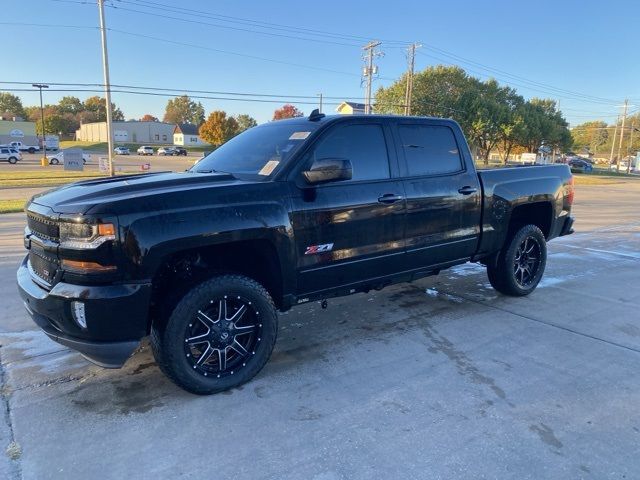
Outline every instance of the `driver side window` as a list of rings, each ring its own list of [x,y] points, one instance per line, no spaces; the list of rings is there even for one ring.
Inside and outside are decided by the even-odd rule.
[[[323,159],[347,159],[351,161],[353,169],[352,181],[375,180],[390,178],[388,153],[382,126],[376,124],[336,126],[316,144],[311,153],[311,161]]]

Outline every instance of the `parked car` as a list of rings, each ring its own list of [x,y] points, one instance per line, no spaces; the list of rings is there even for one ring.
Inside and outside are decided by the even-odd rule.
[[[591,173],[593,170],[593,165],[588,161],[584,159],[577,157],[572,157],[567,163],[573,173]]]
[[[477,170],[460,126],[452,119],[357,115],[325,117],[316,110],[309,116],[269,123],[246,130],[183,173],[162,172],[79,182],[37,195],[26,205],[27,225],[24,242],[28,252],[17,272],[19,291],[29,314],[49,338],[76,350],[103,367],[120,368],[148,334],[156,361],[173,382],[192,393],[209,394],[235,388],[253,378],[269,360],[278,333],[278,310],[285,311],[295,305],[362,292],[433,275],[452,266],[471,261],[485,265],[491,286],[505,295],[520,297],[533,292],[545,273],[548,241],[573,232],[573,178],[567,164]]]
[[[153,155],[154,153],[154,149],[150,146],[142,146],[137,149],[137,154],[145,156],[146,155]]]
[[[22,159],[22,154],[16,149],[9,147],[0,147],[0,161],[6,161],[11,164],[15,164]]]
[[[620,166],[619,171],[622,172],[626,172],[628,167],[628,163],[624,161],[619,161]],[[616,162],[615,162],[610,165],[610,169],[613,171],[618,171],[618,167]]]
[[[187,156],[188,153],[186,149],[183,147],[174,146],[173,149],[174,155],[179,156]]]
[[[52,165],[64,164],[64,150],[63,150],[53,155],[52,155],[48,157],[49,161],[49,164]],[[87,153],[82,153],[83,163],[84,164],[85,164],[91,160],[91,155]]]
[[[41,149],[39,145],[26,145],[19,141],[13,141],[15,142],[10,142],[10,146],[22,152],[35,153],[36,151],[40,151],[40,149]]]
[[[170,155],[171,156],[175,155],[173,147],[161,147],[157,150],[157,154],[160,156],[166,156]]]
[[[122,146],[117,146],[119,147],[115,147],[114,152],[117,155],[130,155],[130,151],[129,148]]]

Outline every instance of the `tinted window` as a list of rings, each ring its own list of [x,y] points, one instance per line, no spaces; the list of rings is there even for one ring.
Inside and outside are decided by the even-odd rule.
[[[312,154],[314,160],[330,158],[342,158],[350,160],[353,166],[353,173],[352,180],[372,180],[389,178],[389,164],[386,143],[381,125],[350,125],[348,126],[337,126],[318,142]]]
[[[429,175],[451,173],[461,170],[462,166],[459,149],[452,130],[446,126],[414,125],[399,125],[399,131],[403,149],[407,163],[408,176]]]

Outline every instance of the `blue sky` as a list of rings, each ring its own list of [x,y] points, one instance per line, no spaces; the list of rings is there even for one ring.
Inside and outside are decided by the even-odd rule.
[[[381,77],[374,86],[387,85],[406,69],[405,52],[399,42],[420,42],[424,45],[416,59],[417,70],[439,63],[458,64],[480,78],[493,77],[516,88],[522,95],[555,98],[572,125],[592,119],[614,120],[624,98],[630,98],[635,110],[640,106],[640,63],[637,56],[637,37],[640,3],[632,1],[464,1],[339,1],[305,2],[289,0],[268,1],[194,0],[108,0],[106,13],[110,61],[112,84],[176,89],[176,96],[183,90],[196,90],[280,95],[276,103],[202,99],[206,112],[221,108],[232,114],[249,113],[261,122],[269,120],[274,109],[294,96],[310,96],[301,102],[315,102],[314,96],[321,91],[325,97],[362,98],[365,93],[359,82],[363,39],[381,39],[385,56],[378,60]],[[97,7],[94,0],[3,0],[0,30],[3,66],[0,82],[103,83]],[[168,97],[113,93],[113,99],[129,119],[150,113],[161,118]],[[293,32],[283,27],[260,28],[241,19],[334,33],[335,37],[311,35],[308,31]],[[62,95],[91,96],[90,92],[66,93],[47,91],[44,102],[55,103]],[[26,106],[39,102],[36,93],[20,93]],[[79,26],[88,28],[16,25],[12,22]],[[300,103],[299,108],[308,113],[313,106]],[[0,84],[0,90],[19,86]],[[268,58],[279,63],[250,57]],[[225,95],[202,94],[208,96],[229,97]],[[336,107],[328,104],[325,112]]]

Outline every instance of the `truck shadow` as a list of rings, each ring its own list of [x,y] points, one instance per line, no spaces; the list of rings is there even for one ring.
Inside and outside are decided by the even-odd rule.
[[[243,391],[243,401],[253,401],[265,397],[270,382],[294,378],[303,382],[310,372],[333,366],[346,360],[342,352],[349,349],[357,354],[357,349],[381,349],[380,354],[385,355],[385,345],[403,340],[397,336],[408,335],[415,341],[417,331],[423,339],[426,352],[431,346],[431,328],[439,323],[439,318],[468,315],[470,306],[462,298],[451,294],[433,295],[439,283],[433,279],[426,279],[413,284],[394,286],[379,292],[333,300],[325,311],[316,303],[299,307],[279,316],[279,337],[270,361],[254,380],[247,385],[254,388],[239,388],[209,397],[210,401],[222,401],[227,395],[235,395]],[[80,411],[101,415],[120,415],[141,414],[179,402],[192,401],[203,398],[183,391],[164,376],[155,363],[146,340],[140,350],[130,359],[122,370],[97,370],[96,374],[80,381],[68,392],[68,398]],[[476,286],[477,291],[482,293],[482,286]]]

